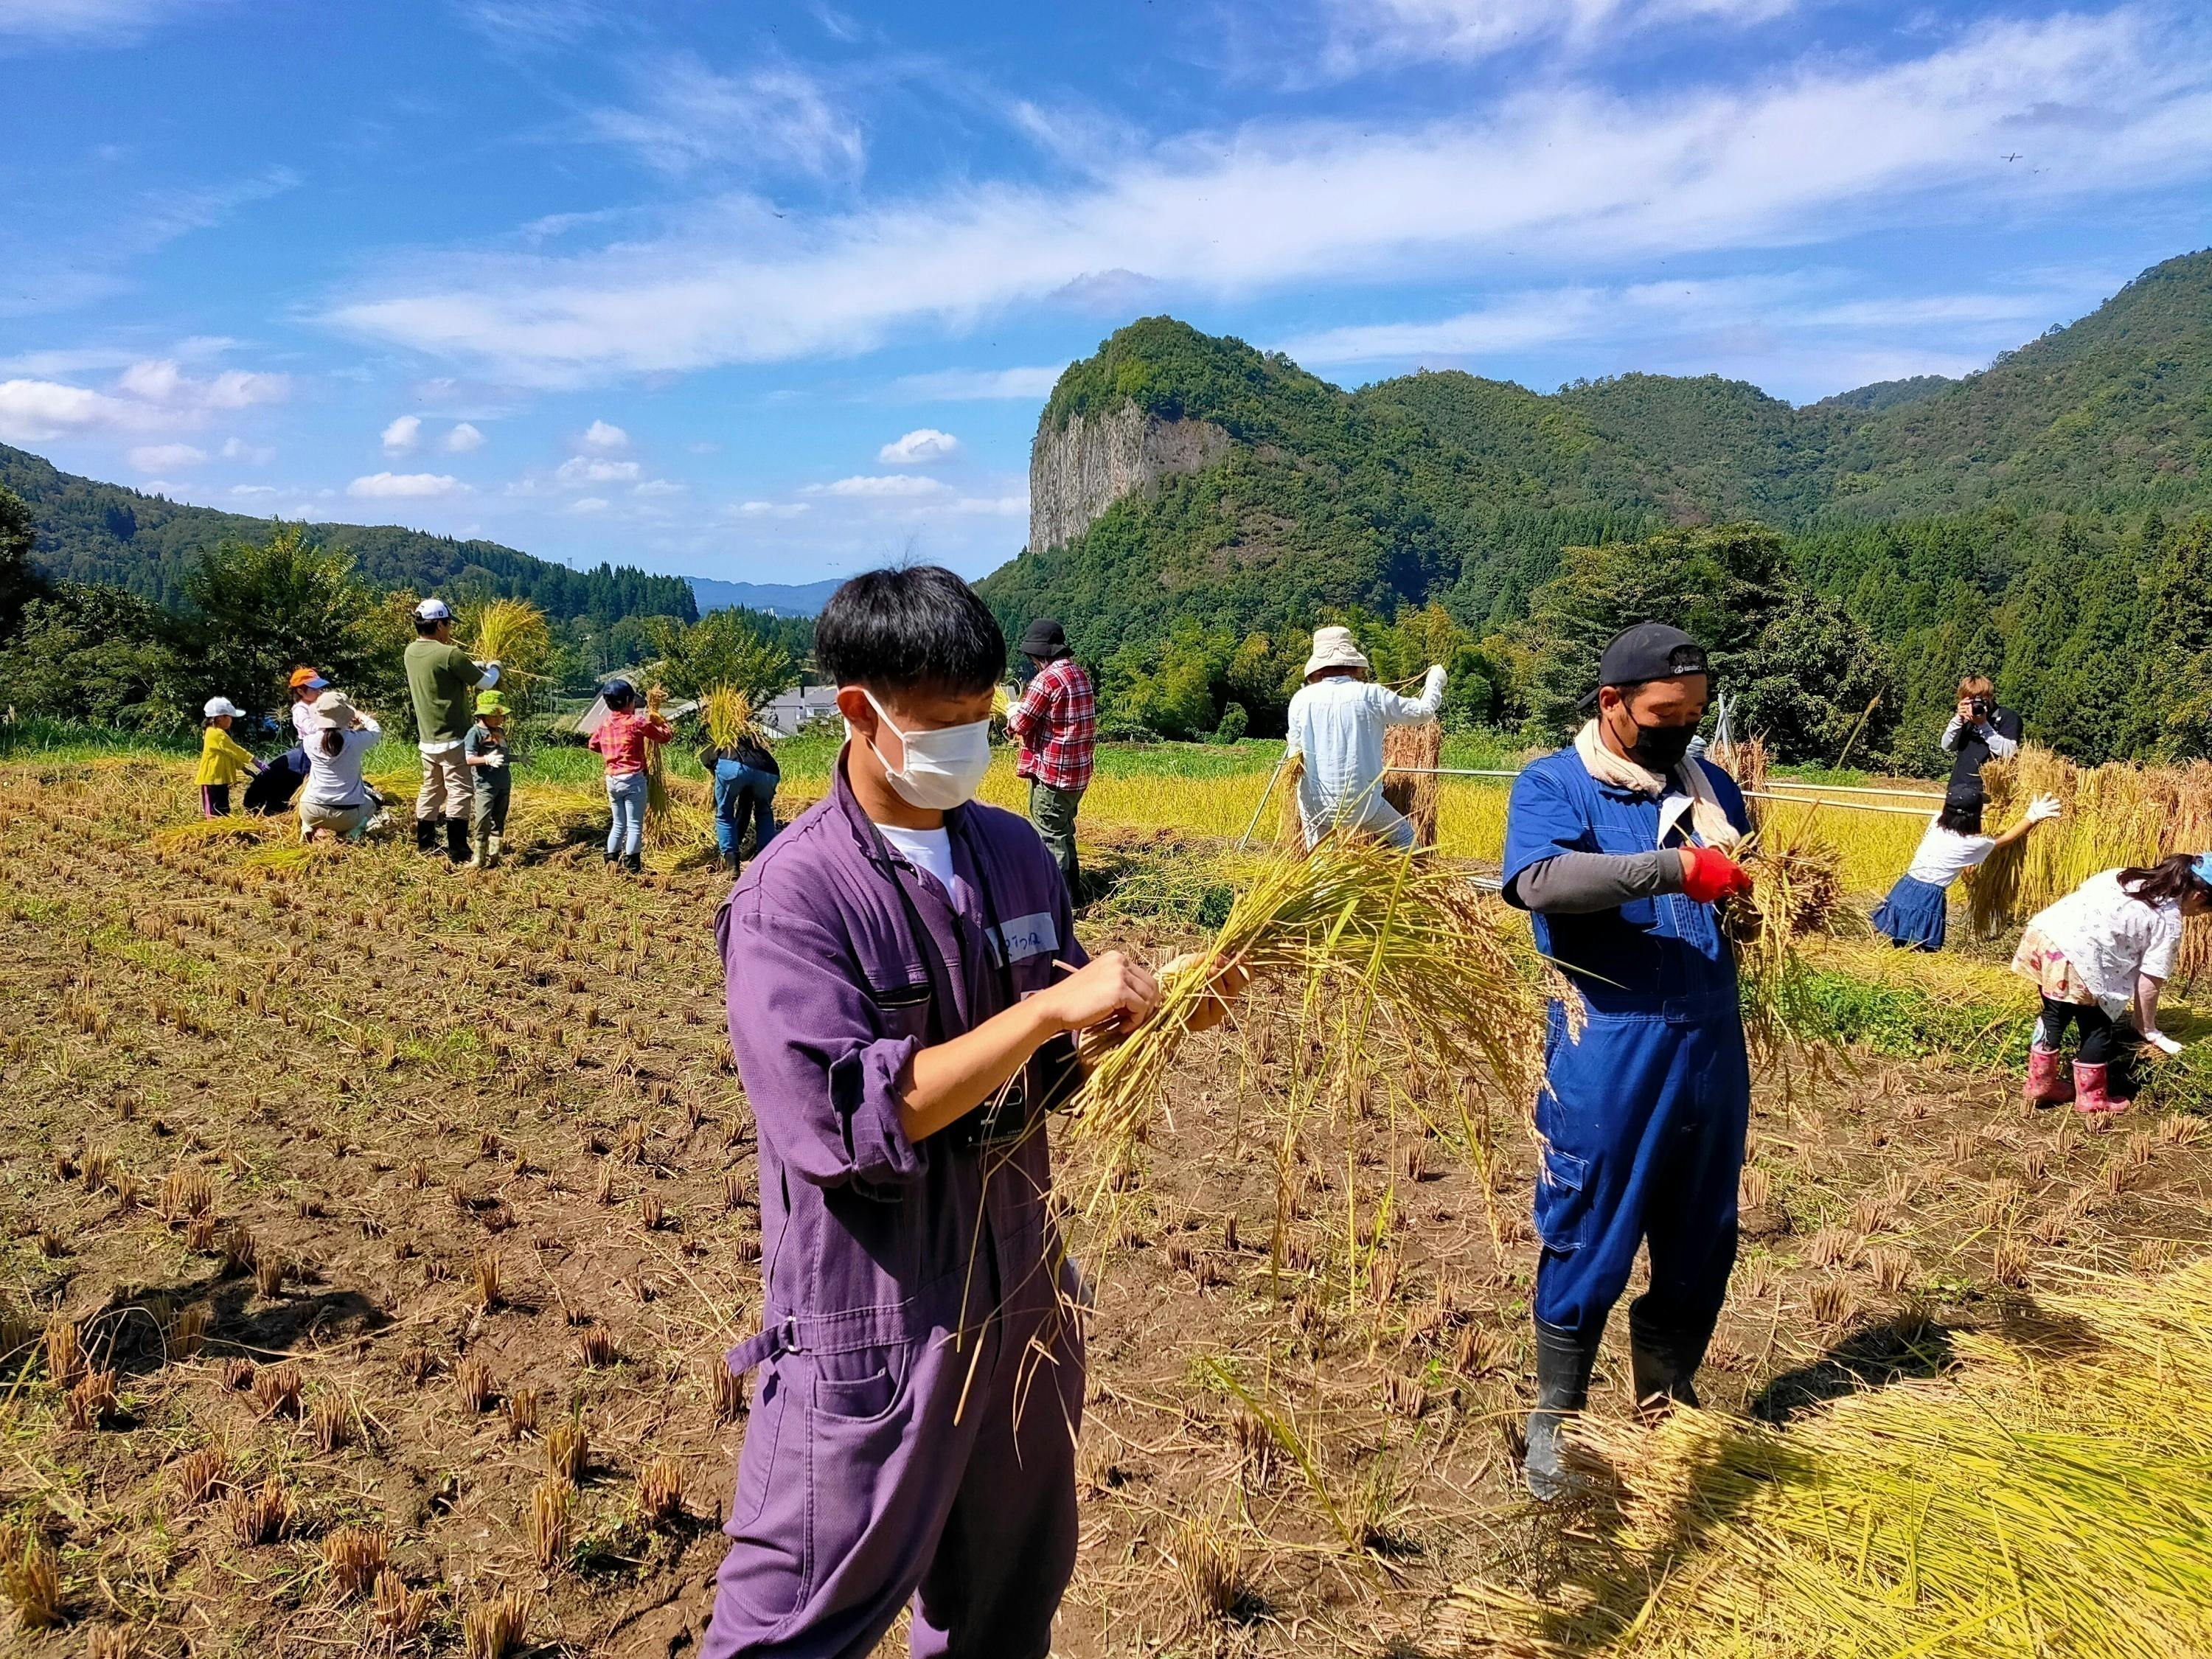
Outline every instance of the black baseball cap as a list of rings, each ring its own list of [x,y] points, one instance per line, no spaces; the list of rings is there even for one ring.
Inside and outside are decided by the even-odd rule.
[[[1617,687],[1692,674],[1711,673],[1705,650],[1683,631],[1662,623],[1648,622],[1637,624],[1619,634],[1607,645],[1600,659],[1598,685]]]

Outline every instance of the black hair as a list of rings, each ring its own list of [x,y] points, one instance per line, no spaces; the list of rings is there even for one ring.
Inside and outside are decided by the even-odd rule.
[[[1006,669],[1006,647],[1002,630],[991,611],[965,581],[941,566],[917,566],[868,572],[848,580],[834,593],[817,619],[814,639],[817,665],[836,684],[896,690],[924,690],[955,695],[976,693],[991,688]]]
[[[1946,799],[1937,817],[1938,826],[1947,830],[1963,835],[1978,835],[1983,830],[1984,803],[1979,797],[1959,797]]]
[[[2149,867],[2130,866],[2118,871],[2118,884],[2130,896],[2148,905],[2181,902],[2194,893],[2212,896],[2212,886],[2195,872],[2195,855],[2184,852],[2168,854]]]
[[[426,637],[434,635],[441,624],[450,620],[449,617],[426,620],[419,617],[414,621],[418,636]]]
[[[319,744],[322,753],[327,757],[336,758],[344,751],[344,732],[336,726],[332,725],[325,727],[319,735]]]

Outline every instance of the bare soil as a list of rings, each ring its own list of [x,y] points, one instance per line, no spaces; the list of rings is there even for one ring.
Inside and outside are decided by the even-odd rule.
[[[377,1531],[424,1619],[414,1650],[459,1650],[465,1615],[501,1594],[527,1596],[526,1648],[596,1655],[681,1655],[704,1626],[743,1411],[717,1408],[720,1353],[751,1329],[761,1297],[753,1128],[729,1055],[710,921],[723,886],[707,869],[611,876],[583,843],[526,847],[500,872],[461,873],[388,843],[272,868],[261,842],[160,839],[189,793],[167,769],[97,763],[0,769],[0,857],[7,871],[0,1006],[0,1526],[56,1553],[59,1624],[9,1632],[9,1650],[45,1659],[125,1632],[141,1654],[265,1655],[349,1650],[379,1632],[369,1596],[347,1596],[324,1547],[343,1527]],[[1533,1249],[1526,1147],[1505,1138],[1501,1251],[1462,1151],[1421,1121],[1445,1080],[1401,1079],[1404,1109],[1331,1101],[1285,1158],[1279,1101],[1304,1035],[1281,999],[1263,997],[1238,1030],[1196,1041],[1158,1132],[1096,1215],[1083,1212],[1102,1173],[1079,1152],[1062,1175],[1076,1249],[1098,1291],[1082,1451],[1084,1547],[1060,1638],[1066,1655],[1445,1653],[1431,1613],[1449,1586],[1475,1573],[1540,1581],[1546,1531],[1514,1487]],[[1773,1415],[1942,1363],[1948,1333],[2084,1266],[2156,1267],[2202,1245],[2211,1163],[2193,1117],[2124,1118],[2109,1128],[2025,1110],[2003,1075],[1871,1061],[1786,1101],[1762,1085],[1747,1174],[1744,1253],[1705,1382],[1710,1404]],[[115,1371],[115,1407],[74,1427],[43,1337],[57,1316],[76,1323],[90,1369]],[[532,1510],[561,1428],[580,1423],[589,1443],[550,1568],[532,1544]],[[1088,941],[1167,955],[1188,932],[1100,915]],[[275,1482],[291,1512],[267,1541],[243,1541],[240,1498]],[[662,1458],[680,1475],[681,1509],[655,1516],[639,1477]],[[224,1456],[209,1491],[187,1502],[186,1458],[212,1446]],[[1625,1356],[1607,1355],[1595,1409],[1626,1412]]]

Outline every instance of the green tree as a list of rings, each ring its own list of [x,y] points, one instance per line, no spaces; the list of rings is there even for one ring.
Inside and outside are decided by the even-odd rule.
[[[651,623],[653,642],[661,659],[661,682],[674,696],[690,699],[714,685],[731,683],[744,690],[757,705],[787,688],[797,677],[793,658],[784,647],[757,627],[744,611],[727,609],[713,611],[688,627],[666,617]]]
[[[1865,629],[1831,599],[1806,593],[1773,614],[1724,684],[1740,698],[1734,719],[1737,734],[1759,736],[1782,760],[1838,762],[1849,744],[1851,757],[1863,763],[1887,750],[1899,724],[1899,703],[1887,656]]]
[[[96,725],[183,731],[196,711],[163,689],[173,665],[167,637],[171,620],[158,607],[118,586],[64,583],[24,606],[19,630],[0,655],[0,684],[5,684],[7,700],[21,713]]]
[[[188,694],[223,695],[251,714],[264,714],[283,705],[290,670],[301,665],[315,665],[342,684],[357,684],[378,677],[379,643],[370,619],[380,596],[354,579],[349,556],[313,543],[301,525],[280,525],[265,543],[226,541],[201,556],[183,580],[189,609],[175,629],[177,678]]]
[[[45,592],[46,587],[30,562],[37,532],[29,507],[11,490],[0,486],[0,639],[13,633],[25,606]]]

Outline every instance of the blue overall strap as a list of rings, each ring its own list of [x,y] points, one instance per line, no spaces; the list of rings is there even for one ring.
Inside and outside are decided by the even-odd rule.
[[[798,1316],[787,1315],[730,1350],[725,1358],[731,1374],[740,1377],[767,1361],[787,1353],[804,1351],[799,1339]]]

